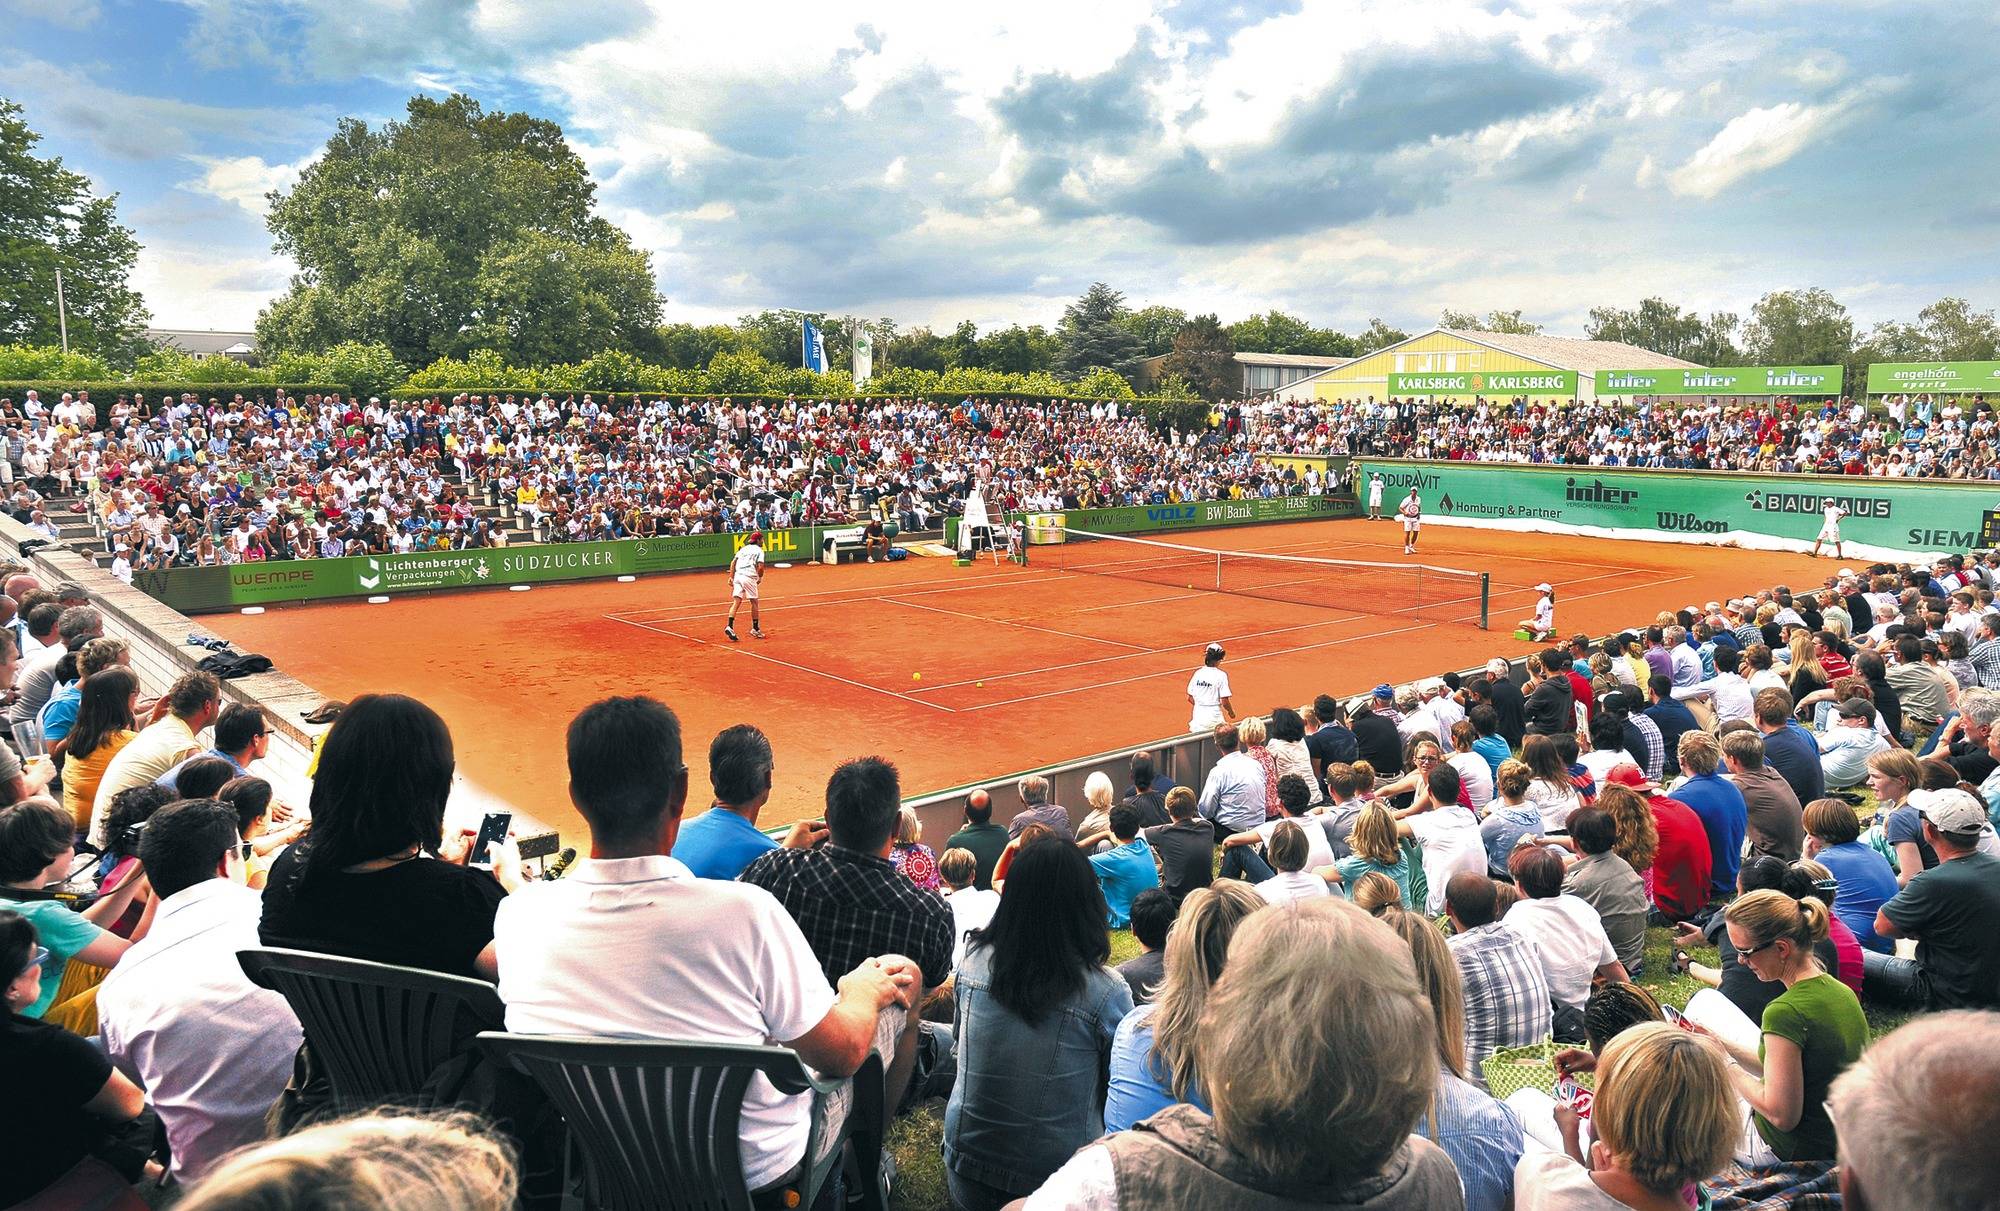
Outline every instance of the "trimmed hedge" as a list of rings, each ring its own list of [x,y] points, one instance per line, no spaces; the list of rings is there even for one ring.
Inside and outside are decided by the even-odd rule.
[[[201,398],[228,399],[239,393],[252,400],[260,394],[268,398],[274,392],[281,389],[292,395],[339,393],[345,395],[349,393],[347,387],[324,384],[268,384],[262,383],[214,384],[160,382],[96,381],[45,381],[9,380],[0,382],[0,396],[18,399],[28,388],[40,392],[45,404],[59,400],[62,392],[90,391],[94,403],[114,402],[119,395],[145,394],[151,402],[165,395],[194,394]]]

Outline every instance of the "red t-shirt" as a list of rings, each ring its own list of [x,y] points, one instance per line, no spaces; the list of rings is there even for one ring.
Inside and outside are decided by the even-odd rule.
[[[1594,691],[1590,679],[1572,669],[1566,670],[1567,676],[1573,687],[1575,701],[1581,703],[1587,711],[1594,711]]]
[[[1862,990],[1864,961],[1862,947],[1850,928],[1837,917],[1829,915],[1829,936],[1837,954],[1837,971],[1832,973],[1859,996]]]
[[[1692,809],[1675,799],[1655,795],[1647,797],[1655,820],[1659,841],[1653,867],[1652,892],[1655,906],[1669,919],[1677,921],[1689,919],[1707,902],[1711,885],[1713,854],[1701,819]]]

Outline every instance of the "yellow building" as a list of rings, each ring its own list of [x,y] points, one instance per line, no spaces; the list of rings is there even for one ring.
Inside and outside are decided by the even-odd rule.
[[[1623,343],[1548,336],[1436,329],[1323,372],[1290,387],[1290,396],[1332,402],[1386,401],[1391,398],[1473,398],[1467,387],[1491,400],[1525,398],[1541,401],[1590,403],[1596,399],[1594,374],[1597,370],[1697,368],[1696,364]],[[1480,390],[1488,376],[1518,374],[1547,378],[1551,372],[1575,374],[1575,392],[1554,393],[1538,390]],[[1391,375],[1426,375],[1443,389],[1433,392],[1410,389],[1412,384],[1403,381],[1401,391],[1391,391]],[[1466,376],[1461,381],[1448,384],[1444,376]]]

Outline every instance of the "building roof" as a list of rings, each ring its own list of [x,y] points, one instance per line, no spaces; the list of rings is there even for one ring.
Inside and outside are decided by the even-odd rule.
[[[1355,360],[1347,357],[1281,354],[1250,352],[1238,352],[1233,355],[1235,361],[1249,365],[1295,367],[1319,370],[1334,368]]]
[[[1546,364],[1554,368],[1584,372],[1617,369],[1657,369],[1698,368],[1697,364],[1625,343],[1541,335],[1525,335],[1446,329],[1435,329],[1453,337]]]
[[[241,356],[255,351],[256,335],[253,331],[197,330],[149,328],[144,331],[144,338],[158,345],[195,355],[232,354]]]

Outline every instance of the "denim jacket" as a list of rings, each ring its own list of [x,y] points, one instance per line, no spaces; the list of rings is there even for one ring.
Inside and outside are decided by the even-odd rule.
[[[980,945],[967,952],[956,973],[956,1036],[958,1075],[945,1114],[943,1142],[946,1164],[961,1176],[1015,1194],[1030,1194],[1079,1149],[1103,1135],[1102,1112],[1105,1074],[1116,1027],[1134,1005],[1126,982],[1107,968],[1093,971],[1079,994],[1032,1026],[1005,1008],[991,995],[991,949]]]

